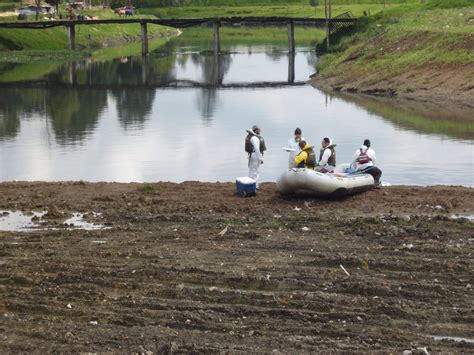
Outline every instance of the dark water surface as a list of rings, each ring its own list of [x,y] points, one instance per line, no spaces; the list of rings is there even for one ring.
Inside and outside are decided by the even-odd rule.
[[[257,123],[261,126],[268,148],[261,174],[263,181],[274,181],[287,165],[287,153],[282,151],[295,127],[301,127],[307,140],[318,145],[322,137],[329,136],[337,143],[337,163],[347,162],[364,138],[371,138],[385,181],[397,184],[450,184],[474,186],[474,129],[469,112],[443,111],[422,103],[375,99],[358,96],[330,96],[304,83],[314,71],[316,56],[309,46],[299,47],[293,59],[282,44],[242,44],[226,47],[227,52],[218,57],[203,51],[209,48],[187,42],[183,36],[154,51],[146,61],[139,57],[126,57],[105,61],[87,60],[44,68],[37,64],[11,64],[0,67],[0,164],[0,180],[23,180],[152,181],[231,181],[247,174],[246,155],[243,150],[246,129]],[[12,77],[23,82],[11,85]]]

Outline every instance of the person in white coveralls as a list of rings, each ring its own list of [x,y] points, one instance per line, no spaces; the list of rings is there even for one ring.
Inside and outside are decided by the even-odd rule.
[[[295,166],[295,158],[301,151],[299,144],[300,141],[304,140],[303,136],[302,138],[302,132],[300,128],[296,128],[294,132],[294,137],[290,138],[288,142],[289,160],[289,168],[294,168]]]
[[[261,129],[255,124],[250,132],[248,129],[248,135],[245,142],[245,149],[249,156],[248,166],[249,168],[249,172],[248,176],[256,181],[258,189],[258,181],[260,173],[260,165],[263,164],[263,155],[266,148],[264,140],[261,135]]]

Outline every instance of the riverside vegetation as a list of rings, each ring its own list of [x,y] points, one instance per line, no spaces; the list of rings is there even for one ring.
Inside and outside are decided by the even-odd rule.
[[[22,62],[56,60],[73,60],[82,57],[87,57],[97,49],[126,43],[137,42],[140,37],[140,26],[136,24],[111,24],[107,25],[95,25],[79,26],[76,30],[76,46],[83,51],[67,51],[67,33],[65,27],[56,27],[44,30],[12,29],[0,29],[0,62]],[[175,29],[157,25],[148,27],[148,33],[151,39],[164,39],[178,33]],[[81,12],[86,15],[94,15],[102,19],[118,18],[112,10],[92,8]],[[14,21],[16,17],[2,17],[1,22]],[[155,17],[151,15],[141,15],[145,18]]]
[[[309,2],[300,0],[294,1],[260,0],[255,2],[245,1],[232,1],[228,2],[216,1],[194,1],[178,2],[190,6],[170,6],[151,8],[157,4],[167,4],[162,1],[134,1],[139,17],[147,17],[151,16],[180,18],[187,17],[244,16],[281,16],[304,17],[324,17],[324,9],[323,5],[309,6],[323,2],[315,0]],[[67,37],[65,28],[59,27],[40,31],[13,29],[0,29],[0,61],[15,61],[50,60],[51,56],[58,55],[58,60],[67,59],[77,59],[78,53],[56,52],[67,48]],[[137,24],[124,25],[81,26],[77,29],[76,38],[77,47],[91,51],[107,45],[134,41],[139,38],[140,28]],[[373,14],[388,8],[404,6],[416,0],[333,0],[333,17],[350,10],[354,16],[361,16],[365,14]],[[95,15],[102,19],[116,18],[112,10],[102,9],[97,6],[80,12],[86,15]],[[149,26],[149,35],[153,38],[172,30],[159,26]],[[16,21],[16,16],[2,16],[0,21]],[[121,5],[120,1],[111,2],[112,7]],[[61,5],[60,11],[65,14],[65,6]],[[87,51],[82,51],[82,56],[88,56]],[[22,50],[21,54],[16,52]]]
[[[315,80],[315,85],[340,90],[442,99],[446,98],[472,105],[474,93],[474,4],[468,0],[433,0],[389,9],[372,17],[361,19],[354,34],[336,37],[330,51],[318,65],[319,76]],[[327,50],[323,43],[320,48]]]

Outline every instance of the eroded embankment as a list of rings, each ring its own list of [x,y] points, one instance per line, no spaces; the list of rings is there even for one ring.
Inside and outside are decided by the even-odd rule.
[[[1,338],[0,348],[4,352],[82,351],[169,352],[278,351],[355,350],[401,350],[425,347],[439,351],[472,351],[473,344],[450,341],[435,341],[430,335],[468,337],[472,335],[474,230],[472,222],[455,215],[474,215],[474,189],[458,187],[395,187],[379,189],[338,201],[282,198],[276,191],[274,184],[264,184],[257,198],[236,198],[233,185],[190,182],[181,184],[94,184],[74,183],[0,183],[0,210],[49,211],[47,226],[55,226],[56,230],[39,230],[26,233],[0,232],[1,256],[0,296]],[[112,227],[105,230],[68,230],[58,224],[74,212],[88,213],[90,221]]]
[[[450,101],[470,107],[474,107],[474,59],[472,55],[474,48],[474,6],[449,9],[421,9],[402,12],[389,11],[376,17],[360,28],[358,32],[336,43],[333,48],[334,52],[328,55],[319,66],[319,74],[312,80],[315,86],[332,90],[414,98],[438,102]]]

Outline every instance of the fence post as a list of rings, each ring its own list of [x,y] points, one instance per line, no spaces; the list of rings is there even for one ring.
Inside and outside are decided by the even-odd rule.
[[[69,50],[75,50],[75,25],[72,23],[71,23],[67,25],[67,26],[68,46]]]
[[[147,26],[147,22],[142,20],[140,23],[141,29],[141,33],[142,51],[142,55],[144,56],[148,55],[148,43]]]
[[[288,41],[289,51],[290,53],[294,53],[295,52],[295,48],[294,29],[294,25],[293,21],[289,21],[288,24]]]

